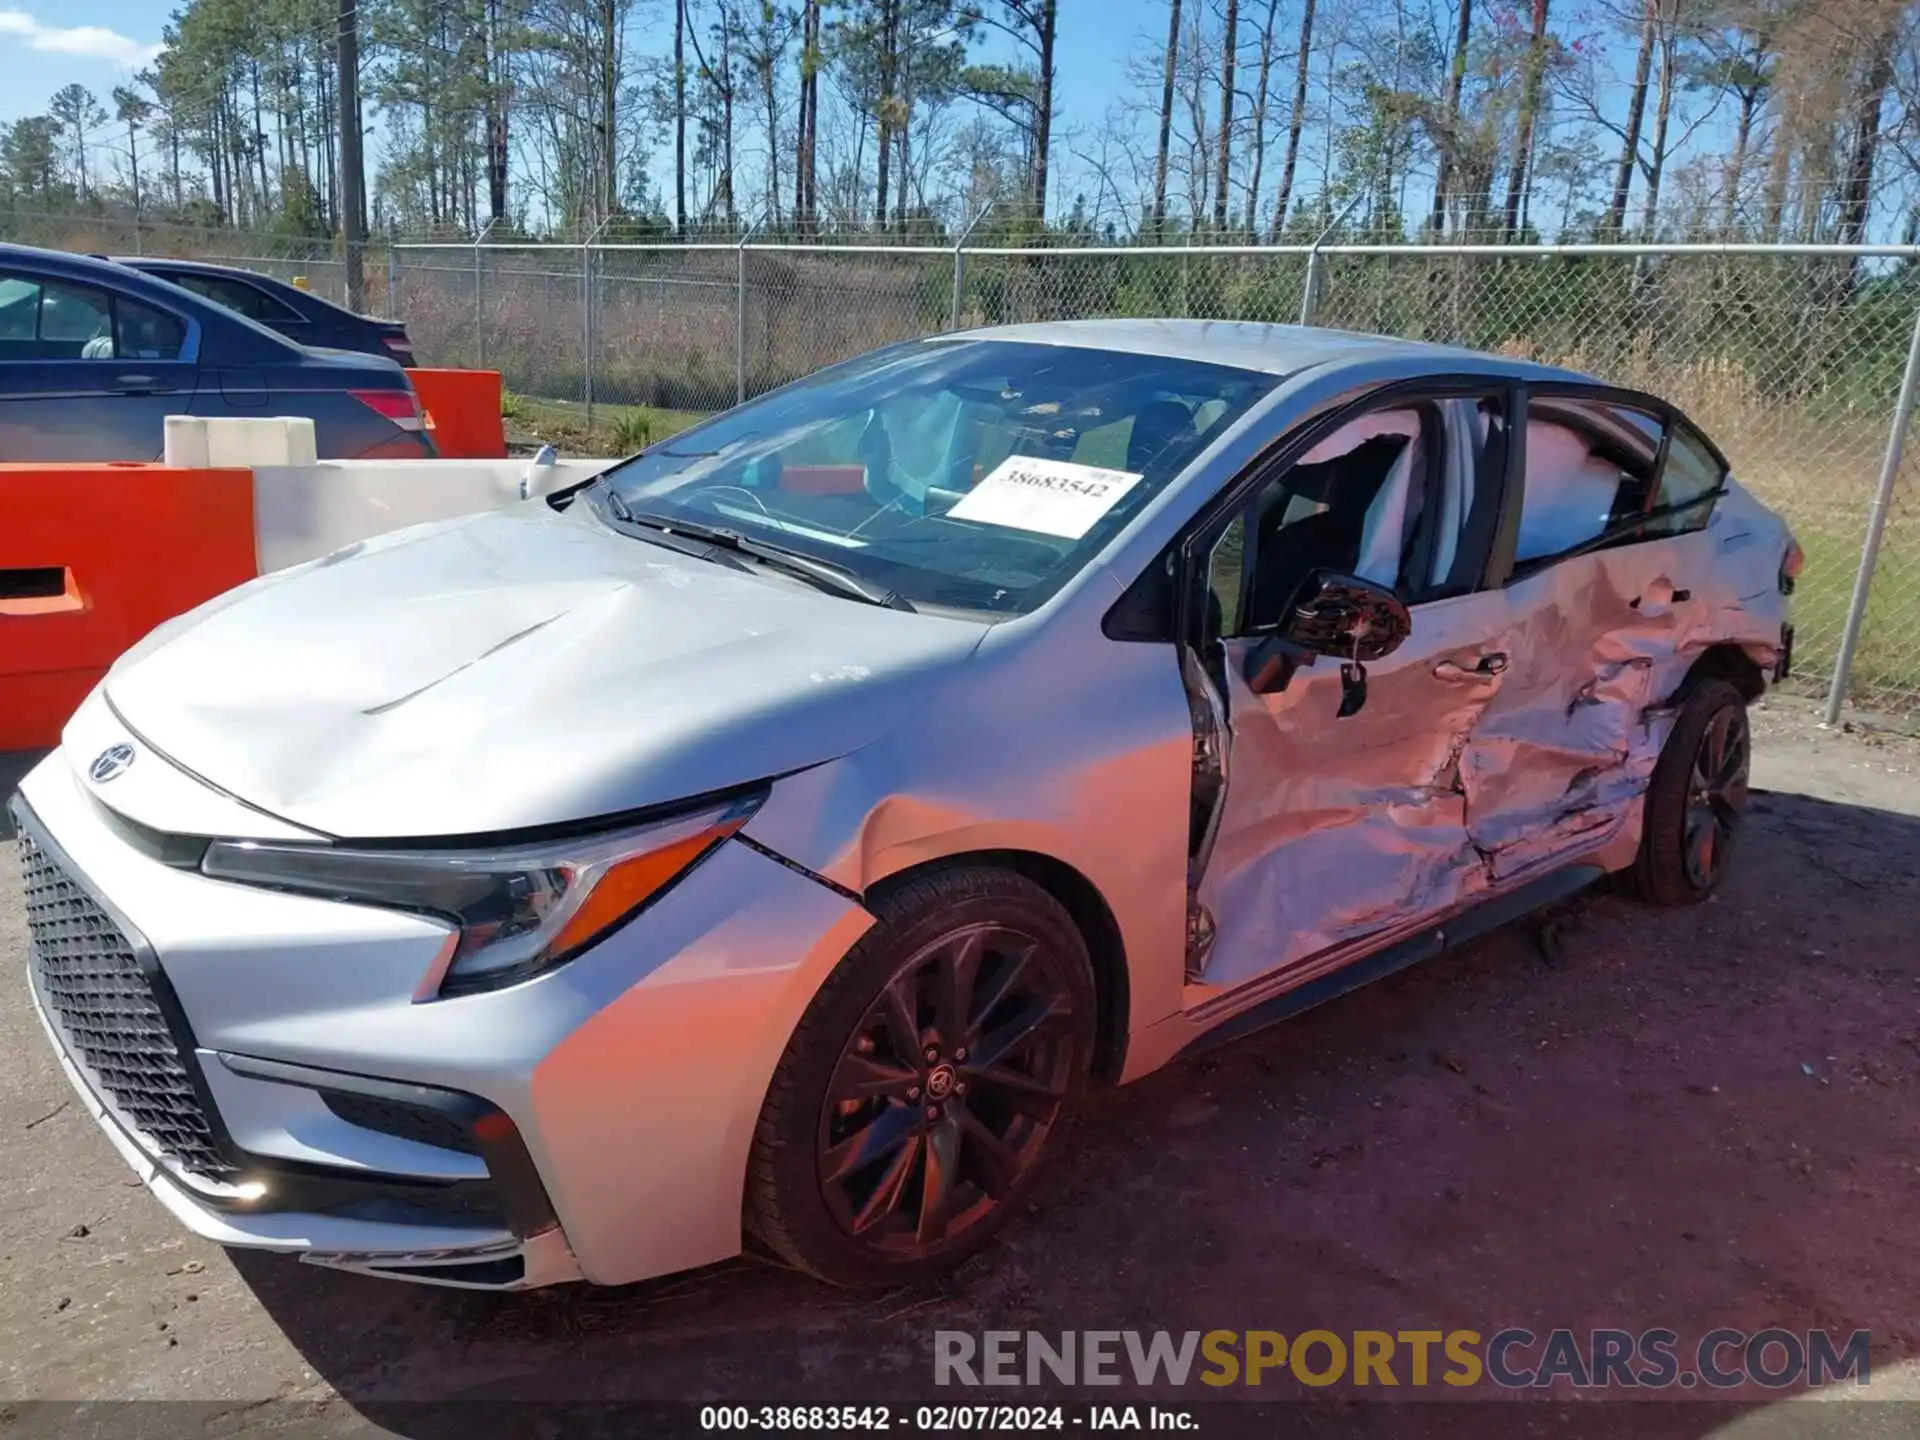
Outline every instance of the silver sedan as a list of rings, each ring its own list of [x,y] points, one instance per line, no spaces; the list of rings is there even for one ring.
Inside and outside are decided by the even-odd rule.
[[[253,582],[159,628],[122,658],[16,797],[38,1007],[74,1087],[159,1200],[200,1235],[366,1273],[478,1288],[627,1282],[757,1249],[839,1284],[899,1284],[955,1264],[995,1233],[1090,1082],[1120,1082],[1389,972],[1607,875],[1660,904],[1700,900],[1721,880],[1746,801],[1747,707],[1788,666],[1797,546],[1702,433],[1665,401],[1524,361],[1372,337],[1248,324],[1112,321],[1006,328],[895,346],[816,374],[654,446],[581,487],[489,514],[407,529]]]

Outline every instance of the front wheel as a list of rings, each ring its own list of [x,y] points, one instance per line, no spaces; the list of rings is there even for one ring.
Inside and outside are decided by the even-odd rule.
[[[923,875],[891,889],[873,903],[878,922],[849,953],[810,1004],[776,1072],[756,1130],[746,1193],[746,1224],[781,1259],[832,1283],[860,1287],[914,1283],[951,1268],[986,1243],[1030,1185],[1046,1145],[1064,1123],[1084,1089],[1095,1037],[1095,991],[1085,942],[1063,907],[1035,882],[992,866],[959,866]]]
[[[1641,848],[1633,865],[1621,875],[1627,889],[1641,899],[1666,906],[1705,900],[1724,876],[1747,809],[1751,742],[1745,698],[1722,679],[1706,679],[1688,687],[1668,740],[1658,760],[1646,795]]]

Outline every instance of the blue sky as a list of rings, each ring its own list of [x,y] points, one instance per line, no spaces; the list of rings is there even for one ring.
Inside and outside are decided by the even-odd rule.
[[[80,82],[106,102],[114,85],[124,83],[154,52],[167,11],[162,6],[138,0],[65,0],[56,6],[36,0],[0,0],[0,120],[44,111],[49,97],[65,83]]]
[[[0,0],[0,121],[44,111],[50,95],[69,82],[83,83],[106,103],[114,85],[123,83],[152,55],[173,4],[157,0]],[[1161,0],[1068,0],[1061,26],[1059,72],[1062,108],[1087,122],[1097,120],[1114,93],[1114,84],[1135,41],[1165,31]],[[642,0],[642,9],[667,9]]]

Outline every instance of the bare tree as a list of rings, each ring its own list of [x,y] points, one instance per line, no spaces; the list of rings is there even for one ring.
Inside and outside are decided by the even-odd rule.
[[[1605,221],[1605,233],[1615,237],[1623,233],[1633,177],[1639,162],[1639,149],[1656,39],[1659,29],[1659,0],[1643,0],[1643,10],[1633,82],[1630,87],[1623,137]]]
[[[1266,0],[1265,16],[1260,31],[1257,76],[1253,90],[1253,111],[1250,124],[1251,173],[1248,179],[1245,230],[1250,237],[1258,234],[1257,209],[1263,183],[1270,101],[1271,74],[1275,55],[1275,27],[1278,15],[1278,0]]]
[[[1507,188],[1502,225],[1503,236],[1511,238],[1518,234],[1527,174],[1533,148],[1535,127],[1541,103],[1543,79],[1546,65],[1548,0],[1532,0],[1530,38],[1526,60],[1521,103],[1508,170]]]
[[[1428,224],[1429,234],[1438,235],[1444,224],[1460,137],[1461,99],[1465,81],[1472,22],[1472,0],[1459,0],[1454,38],[1451,50],[1439,124],[1433,137],[1437,154],[1435,181]]]
[[[1294,86],[1283,170],[1276,201],[1272,232],[1276,239],[1284,226],[1291,202],[1297,169],[1297,163],[1306,117],[1316,0],[1303,0]]]
[[[1173,118],[1177,66],[1180,46],[1181,0],[1169,0],[1169,24],[1164,56],[1164,74],[1160,110],[1152,212],[1153,230],[1158,237],[1165,220],[1168,177],[1169,151]]]
[[[1224,35],[1221,56],[1220,115],[1213,215],[1215,233],[1225,232],[1227,226],[1234,112],[1234,76],[1238,35],[1238,0],[1225,0]]]

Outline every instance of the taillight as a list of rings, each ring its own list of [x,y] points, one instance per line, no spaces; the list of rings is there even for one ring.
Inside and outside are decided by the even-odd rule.
[[[424,428],[424,417],[416,395],[410,390],[356,390],[348,393],[355,399],[393,423],[402,430],[419,431]]]
[[[410,342],[405,336],[387,336],[383,338],[383,342],[390,351],[411,357],[413,352]]]
[[[1779,590],[1782,595],[1791,595],[1804,565],[1804,552],[1797,542],[1790,538],[1787,549],[1782,559],[1778,578]]]

